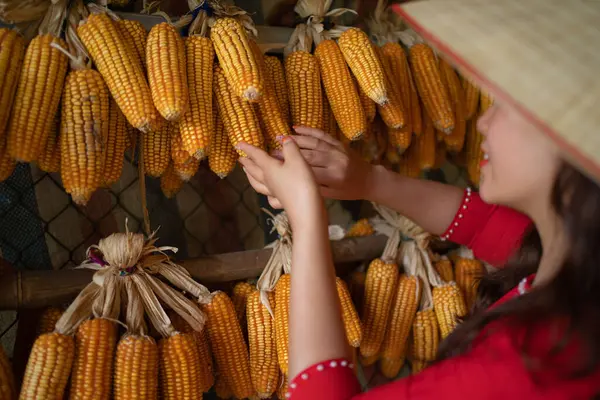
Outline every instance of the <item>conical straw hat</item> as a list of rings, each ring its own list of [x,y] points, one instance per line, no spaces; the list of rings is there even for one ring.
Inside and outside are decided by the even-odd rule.
[[[421,36],[464,74],[483,87],[502,103],[512,105],[560,145],[571,162],[599,181],[600,177],[600,0],[423,0],[393,6],[395,11]]]

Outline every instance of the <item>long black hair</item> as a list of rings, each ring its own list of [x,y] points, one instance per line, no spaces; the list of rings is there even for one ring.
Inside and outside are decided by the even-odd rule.
[[[518,326],[526,339],[514,341],[529,371],[536,374],[532,365],[548,365],[542,359],[531,360],[530,346],[534,330],[541,325],[558,327],[559,333],[543,358],[550,359],[560,353],[575,338],[580,345],[578,354],[572,355],[576,362],[570,364],[564,378],[571,379],[587,375],[597,370],[600,360],[600,186],[570,165],[565,164],[559,172],[552,193],[552,205],[561,220],[568,239],[568,249],[564,262],[556,276],[547,283],[523,295],[507,301],[488,310],[488,307],[517,285],[520,280],[536,271],[541,257],[541,241],[535,228],[526,237],[519,252],[504,268],[482,277],[479,285],[477,302],[474,311],[440,346],[438,356],[440,360],[467,352],[473,340],[480,334],[486,334],[484,328],[493,322],[502,319]]]

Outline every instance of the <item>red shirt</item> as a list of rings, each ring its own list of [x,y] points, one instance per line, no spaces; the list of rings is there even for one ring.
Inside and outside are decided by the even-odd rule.
[[[518,345],[524,338],[525,330],[505,321],[498,321],[485,328],[472,345],[471,350],[457,357],[434,364],[420,373],[362,393],[351,363],[346,360],[328,360],[310,367],[294,378],[290,383],[288,399],[303,400],[435,399],[455,400],[478,399],[541,399],[545,400],[564,399],[588,399],[600,391],[600,372],[578,380],[565,378],[567,367],[582,356],[575,344],[570,344],[559,354],[536,365],[535,359],[546,355],[549,348],[553,345],[554,327],[542,326],[533,330],[533,339],[528,347],[528,358],[535,361],[527,369]],[[528,218],[510,209],[483,203],[476,193],[465,194],[463,205],[446,233],[448,239],[470,247],[477,257],[496,265],[501,265],[517,250],[524,234],[531,223]],[[508,293],[492,307],[520,295],[520,291],[526,291],[531,281],[531,277]]]

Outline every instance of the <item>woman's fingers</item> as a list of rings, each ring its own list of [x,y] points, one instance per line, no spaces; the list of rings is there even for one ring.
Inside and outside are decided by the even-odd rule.
[[[272,208],[279,209],[283,208],[281,204],[278,199],[272,196],[268,196],[267,199]]]
[[[332,158],[331,153],[315,151],[313,150],[306,150],[304,149],[300,151],[302,155],[308,164],[312,167],[326,167],[330,165]]]
[[[322,140],[309,136],[304,136],[298,135],[300,136],[294,136],[294,140],[297,144],[300,149],[305,149],[318,151],[325,152],[332,152],[340,149],[340,148]]]
[[[259,181],[249,173],[245,170],[248,180],[251,186],[253,187],[255,191],[261,194],[268,196],[272,195],[271,194],[268,188],[263,183]]]
[[[341,143],[330,135],[318,129],[302,126],[294,127],[294,129],[299,135],[303,135],[311,137],[325,142],[335,147],[341,148]]]
[[[259,148],[244,142],[239,142],[236,146],[236,148],[246,153],[248,157],[258,165],[261,169],[265,169],[271,167],[280,162],[272,157],[267,153],[263,150]]]
[[[264,183],[264,177],[263,170],[251,159],[247,157],[240,157],[238,160],[243,167],[245,172],[253,176],[257,180]]]

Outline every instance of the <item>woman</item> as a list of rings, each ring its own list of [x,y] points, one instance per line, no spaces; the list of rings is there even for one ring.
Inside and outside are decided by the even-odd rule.
[[[592,148],[599,120],[592,106],[600,104],[600,86],[594,81],[579,78],[600,68],[600,56],[583,56],[586,50],[574,48],[577,33],[600,40],[598,25],[584,25],[600,19],[600,3],[578,0],[566,3],[555,0],[476,2],[469,0],[420,1],[403,7],[402,15],[452,61],[469,71],[496,96],[496,104],[478,120],[478,128],[485,137],[480,194],[430,182],[407,179],[379,167],[370,167],[335,140],[316,130],[296,127],[297,136],[283,138],[283,150],[277,159],[244,143],[239,146],[250,157],[240,160],[254,189],[269,196],[272,205],[286,209],[294,232],[289,355],[290,386],[289,399],[478,398],[585,399],[600,395],[600,189],[593,179],[600,177],[600,154]],[[335,288],[335,276],[327,237],[326,214],[320,194],[339,199],[368,199],[398,210],[430,232],[471,247],[479,257],[504,268],[481,281],[478,309],[441,344],[438,361],[420,374],[362,393],[350,365]],[[543,67],[560,69],[568,77],[571,60],[584,59],[589,63],[567,82],[585,92],[585,100],[578,102],[568,95],[559,101],[565,114],[556,115],[556,102],[566,85],[553,74],[550,80],[534,69],[522,80],[497,68],[479,72],[475,65],[490,65],[487,57],[505,61],[508,68],[534,68],[511,56],[516,50],[530,51],[541,60],[550,54],[534,40],[549,36],[564,58]],[[518,41],[493,46],[505,32],[499,30],[500,20],[518,30]],[[545,110],[543,96],[532,97],[524,88],[545,89],[554,96]],[[472,20],[482,23],[481,38],[472,35]],[[556,27],[572,29],[561,36],[551,30]],[[563,117],[579,125],[570,128],[563,123]],[[454,23],[446,28],[438,16]]]

